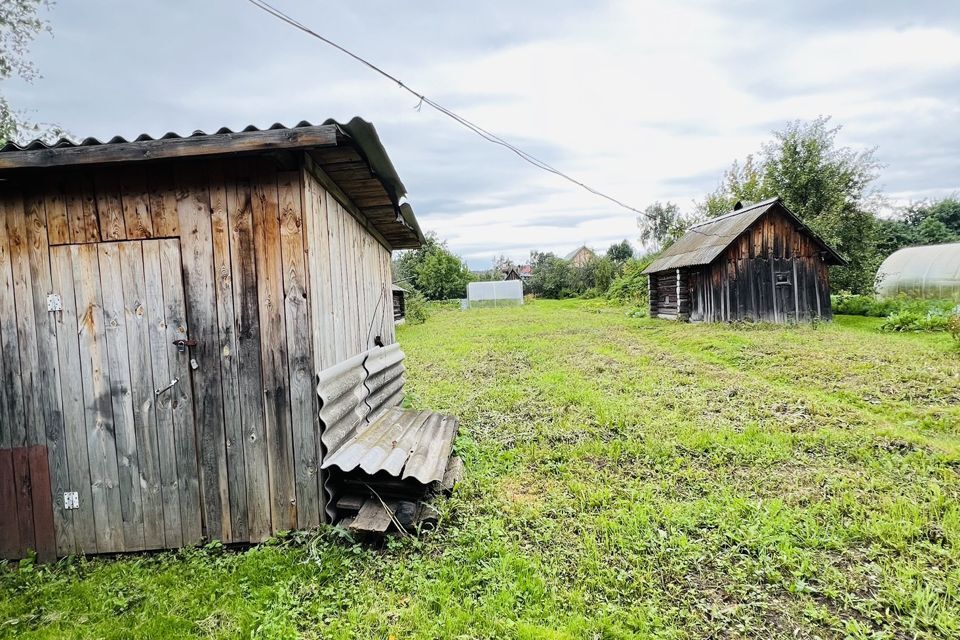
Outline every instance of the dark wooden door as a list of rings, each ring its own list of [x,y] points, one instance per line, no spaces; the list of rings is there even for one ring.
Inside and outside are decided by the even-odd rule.
[[[78,492],[78,508],[63,511],[72,518],[79,551],[98,553],[181,546],[199,541],[202,535],[197,456],[189,349],[176,346],[175,341],[188,339],[179,239],[161,239],[50,247],[54,282],[62,302],[57,337],[62,359],[65,428],[71,490]]]

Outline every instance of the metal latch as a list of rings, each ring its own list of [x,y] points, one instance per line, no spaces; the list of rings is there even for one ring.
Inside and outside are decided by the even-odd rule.
[[[182,353],[186,351],[186,349],[194,347],[198,344],[196,340],[180,339],[173,341],[173,343],[177,348],[178,352]]]
[[[179,378],[174,378],[176,379],[171,380],[167,386],[160,388],[155,389],[155,396],[158,396],[172,388],[174,386],[179,382]]]
[[[59,312],[63,310],[62,301],[60,294],[52,293],[47,296],[47,303],[49,312]]]
[[[79,501],[78,492],[66,492],[63,494],[64,508],[66,510],[73,510],[79,508]]]

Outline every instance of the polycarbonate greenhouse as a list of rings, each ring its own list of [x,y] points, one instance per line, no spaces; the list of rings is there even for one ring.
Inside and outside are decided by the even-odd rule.
[[[523,291],[522,282],[518,280],[508,280],[506,281],[485,281],[469,283],[467,289],[468,296],[465,306],[470,308],[475,307],[523,305]]]
[[[933,299],[951,299],[960,301],[960,243],[921,246],[904,248],[893,253],[882,264],[877,273],[877,293],[885,297],[904,295],[911,297]]]

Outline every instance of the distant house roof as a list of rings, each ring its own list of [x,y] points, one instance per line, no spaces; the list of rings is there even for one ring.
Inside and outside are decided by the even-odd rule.
[[[579,253],[583,250],[585,250],[591,254],[596,255],[594,251],[585,245],[582,245],[566,255],[563,259],[568,261],[571,260]]]
[[[776,208],[789,217],[818,243],[829,256],[832,264],[846,264],[845,260],[783,204],[778,196],[761,202],[740,208],[722,216],[691,226],[685,235],[671,245],[652,263],[643,272],[647,274],[684,267],[707,265],[714,260],[757,220],[769,211]]]
[[[223,156],[296,150],[308,151],[314,160],[395,248],[418,248],[425,240],[410,204],[400,202],[406,191],[372,124],[356,116],[344,125],[331,119],[318,126],[304,120],[291,128],[277,123],[263,130],[251,125],[238,132],[224,126],[211,134],[199,130],[184,136],[171,131],[156,139],[145,133],[130,141],[118,135],[104,142],[90,136],[77,143],[65,137],[50,143],[38,139],[22,145],[10,141],[0,149],[0,173],[47,170],[51,168],[73,166],[114,165],[163,159]]]

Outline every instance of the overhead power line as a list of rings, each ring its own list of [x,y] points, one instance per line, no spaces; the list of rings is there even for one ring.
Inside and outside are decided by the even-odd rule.
[[[397,84],[399,88],[419,99],[418,108],[424,103],[468,129],[489,142],[502,146],[533,166],[562,178],[591,193],[607,200],[625,209],[649,218],[648,214],[615,198],[589,186],[509,142],[450,110],[440,104],[408,86],[403,81],[339,44],[316,32],[264,0],[246,0],[251,4],[279,20],[319,40],[352,58],[387,79]]]

